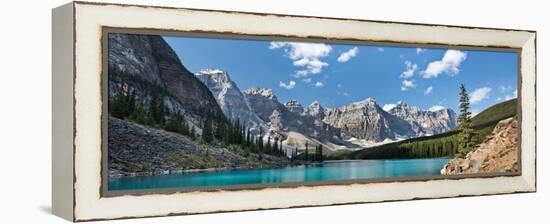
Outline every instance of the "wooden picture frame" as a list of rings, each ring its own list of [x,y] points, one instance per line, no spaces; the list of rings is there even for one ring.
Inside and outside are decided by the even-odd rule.
[[[536,35],[535,31],[388,22],[346,19],[202,10],[147,6],[74,2],[53,9],[53,69],[52,73],[53,117],[53,154],[52,201],[54,214],[71,221],[81,221],[254,210],[422,199],[532,192],[536,191]],[[375,45],[451,47],[461,49],[488,49],[499,51],[516,52],[519,56],[518,89],[519,151],[520,172],[376,180],[355,180],[335,182],[320,182],[207,189],[177,189],[113,193],[106,190],[106,143],[105,139],[106,113],[105,91],[106,56],[105,36],[110,32],[147,34],[196,35],[219,35],[227,37],[262,39],[324,41],[338,43],[366,43]]]

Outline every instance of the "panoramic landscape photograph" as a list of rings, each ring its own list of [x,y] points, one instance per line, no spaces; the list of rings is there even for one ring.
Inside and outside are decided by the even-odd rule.
[[[288,184],[315,184],[377,180],[403,180],[409,178],[429,178],[469,174],[488,174],[501,175],[519,172],[518,61],[518,52],[486,49],[459,49],[429,46],[395,46],[387,44],[351,44],[280,40],[234,39],[221,37],[171,36],[109,32],[106,37],[106,115],[106,178],[108,191],[201,188],[212,189],[228,187],[272,186]]]

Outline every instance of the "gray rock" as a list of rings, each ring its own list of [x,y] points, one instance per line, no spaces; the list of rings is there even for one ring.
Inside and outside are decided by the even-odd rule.
[[[109,117],[108,126],[108,159],[109,173],[110,177],[133,176],[177,174],[191,170],[245,168],[279,167],[292,164],[288,158],[261,154],[248,153],[236,146],[223,147],[219,146],[205,145],[181,135],[174,133],[156,129],[112,117]]]
[[[200,121],[208,111],[215,113],[223,113],[214,97],[207,87],[185,68],[173,50],[160,35],[146,35],[113,33],[108,36],[109,55],[108,59],[109,79],[109,95],[114,96],[122,93],[133,92],[139,101],[147,106],[154,92],[161,93],[164,104],[171,114],[179,113],[184,116],[196,126],[200,126]]]
[[[414,136],[415,134],[408,123],[397,117],[388,113],[378,106],[378,105],[374,99],[368,97],[368,99],[350,104],[339,108],[325,110],[325,113],[323,121],[333,127],[340,128],[344,139],[356,138],[357,139],[363,139],[376,142],[383,141],[386,139],[395,139],[401,136]]]
[[[446,132],[457,126],[456,125],[456,115],[454,111],[450,109],[443,109],[435,111],[428,111],[422,110],[416,107],[408,105],[405,101],[400,101],[396,106],[387,112],[408,122],[415,133],[415,136],[426,136],[438,134]]]
[[[253,131],[258,132],[259,128],[267,129],[265,122],[256,115],[250,106],[249,103],[239,88],[230,78],[227,72],[217,69],[204,69],[195,74],[197,78],[203,82],[213,94],[224,113],[230,120],[238,120],[242,122]]]

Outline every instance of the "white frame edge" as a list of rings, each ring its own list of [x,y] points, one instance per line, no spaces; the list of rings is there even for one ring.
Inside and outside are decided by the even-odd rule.
[[[536,127],[535,79],[536,75],[535,48],[535,32],[515,31],[392,23],[365,21],[223,12],[182,9],[85,3],[75,2],[75,36],[75,72],[74,93],[75,105],[74,168],[75,172],[74,221],[135,217],[162,216],[174,214],[188,214],[326,205],[404,200],[423,198],[438,198],[536,191],[535,149]],[[226,32],[255,35],[285,35],[297,37],[322,37],[340,39],[358,39],[367,41],[383,41],[471,46],[497,46],[521,48],[521,105],[522,109],[521,138],[521,176],[404,182],[314,186],[290,188],[272,188],[253,190],[159,194],[136,196],[100,197],[101,177],[101,112],[101,84],[102,70],[101,45],[102,27],[110,27],[190,31]]]

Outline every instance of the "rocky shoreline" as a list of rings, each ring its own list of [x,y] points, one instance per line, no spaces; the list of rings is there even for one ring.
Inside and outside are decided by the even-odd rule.
[[[228,168],[217,168],[195,169],[191,169],[183,170],[185,169],[173,170],[160,170],[140,172],[126,172],[118,170],[109,170],[109,178],[137,177],[144,176],[154,176],[177,175],[182,175],[194,173],[208,172],[221,171],[232,171],[248,169],[274,168],[281,168],[285,165],[281,166],[277,166],[255,167],[250,167]],[[298,162],[293,162],[288,165],[296,166],[305,165]]]
[[[483,142],[479,145],[477,149],[469,153],[463,158],[456,158],[451,160],[445,165],[441,171],[442,175],[476,173],[490,173],[511,172],[515,172],[519,171],[518,158],[518,123],[516,118],[509,118],[499,122],[495,127],[490,135],[487,136]]]
[[[262,154],[250,153],[236,146],[214,146],[203,144],[186,136],[149,127],[109,116],[108,137],[109,150],[108,157],[109,177],[114,178],[137,176],[168,175],[185,174],[185,173],[254,168],[269,168],[302,164],[289,158]]]

